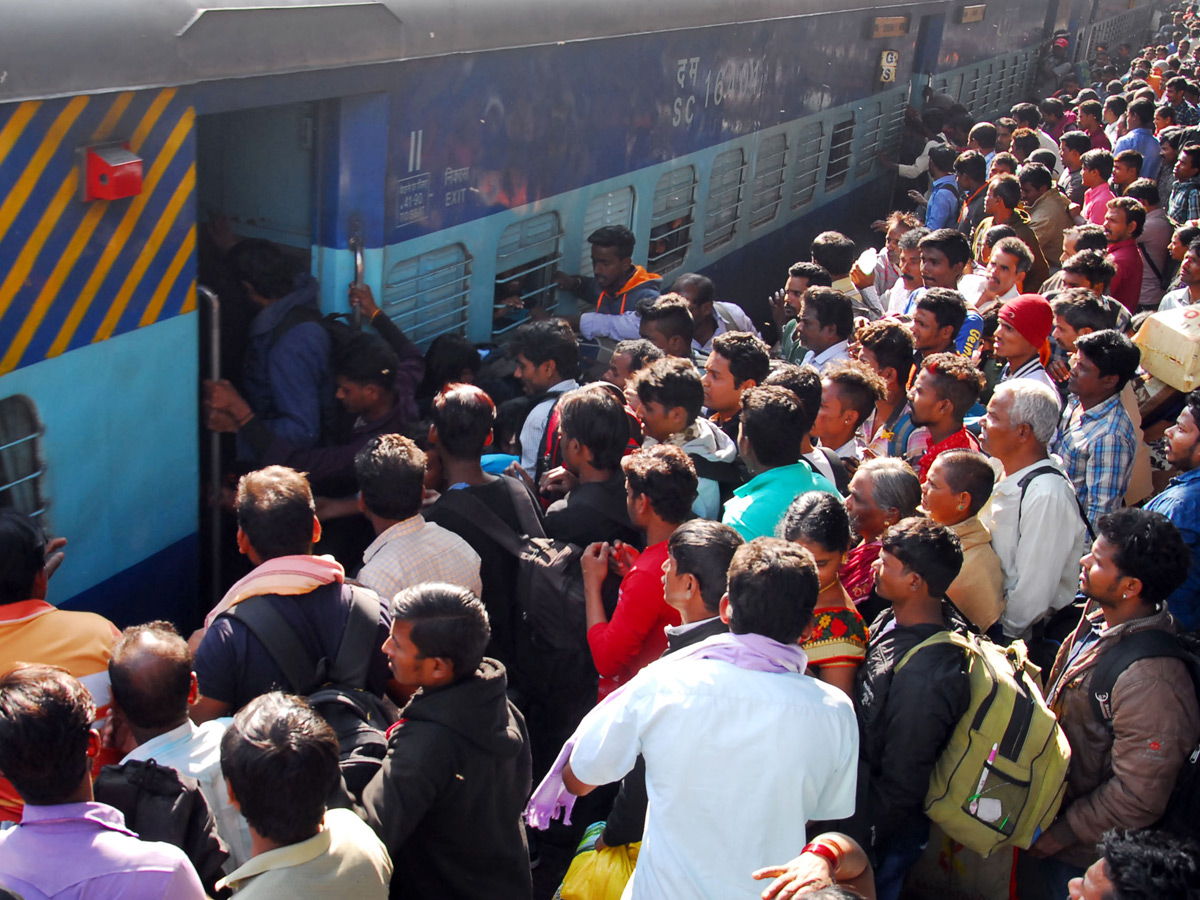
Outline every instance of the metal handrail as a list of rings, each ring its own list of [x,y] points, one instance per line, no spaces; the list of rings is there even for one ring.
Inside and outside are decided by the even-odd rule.
[[[219,573],[219,568],[222,551],[222,520],[221,499],[222,485],[221,456],[221,436],[218,431],[209,430],[209,470],[210,562],[212,578],[210,586],[212,607],[218,603],[223,593]],[[209,377],[214,382],[219,381],[221,376],[220,302],[218,296],[206,286],[197,284],[196,293],[210,308],[210,329],[209,333],[210,353]]]
[[[365,262],[363,243],[362,239],[353,235],[348,241],[348,245],[354,256],[355,275],[354,286],[360,286],[364,284]],[[362,307],[356,304],[353,311],[352,323],[354,330],[362,330]]]

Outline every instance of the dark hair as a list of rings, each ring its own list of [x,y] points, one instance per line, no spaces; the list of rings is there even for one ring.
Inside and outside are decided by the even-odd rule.
[[[813,262],[797,262],[788,268],[788,277],[803,278],[808,281],[807,287],[821,286],[829,288],[832,284],[832,277],[827,270]]]
[[[1119,393],[1136,373],[1141,355],[1138,346],[1121,332],[1111,328],[1106,328],[1079,337],[1076,341],[1076,351],[1086,356],[1098,369],[1102,378],[1112,375],[1117,376],[1117,384],[1114,393]]]
[[[1054,168],[1058,164],[1058,159],[1052,151],[1044,148],[1039,148],[1028,155],[1026,161],[1026,165],[1040,165],[1045,167],[1049,170]]]
[[[1119,162],[1128,167],[1134,168],[1139,175],[1145,158],[1140,152],[1130,149],[1117,153],[1114,157],[1114,165]]]
[[[577,440],[592,453],[592,467],[605,471],[617,468],[629,442],[629,423],[624,407],[610,391],[598,384],[584,386],[566,393],[558,403],[559,423],[563,438]]]
[[[966,176],[977,184],[983,184],[987,178],[987,162],[983,154],[973,150],[968,150],[958,155],[953,164],[953,169],[955,173]]]
[[[742,403],[741,430],[759,463],[769,469],[794,464],[800,459],[803,439],[812,423],[797,395],[783,387],[767,385],[751,388],[743,394]]]
[[[894,368],[897,374],[897,380],[900,385],[906,384],[913,365],[914,343],[911,331],[898,321],[884,318],[871,323],[859,329],[856,336],[857,343],[872,353],[881,368]]]
[[[1127,224],[1131,223],[1135,224],[1134,238],[1140,236],[1144,228],[1146,217],[1145,207],[1138,201],[1130,197],[1121,196],[1108,201],[1107,208],[1122,210]]]
[[[1128,105],[1128,101],[1120,94],[1110,94],[1105,100],[1103,104],[1103,109],[1111,109],[1118,118],[1126,112]]]
[[[770,373],[764,381],[764,386],[778,386],[790,391],[800,402],[804,416],[804,434],[808,434],[814,423],[821,404],[822,388],[820,372],[812,365],[799,366],[794,364],[776,361]]]
[[[577,339],[570,326],[560,318],[525,323],[516,329],[509,350],[513,357],[521,355],[536,367],[553,360],[560,379],[571,379],[577,374],[579,363],[579,351]]]
[[[948,174],[957,170],[956,163],[959,153],[953,148],[943,144],[938,144],[930,149],[928,155],[930,166],[940,172]]]
[[[697,496],[698,482],[695,466],[687,454],[679,447],[669,444],[660,444],[639,449],[621,461],[628,488],[635,494],[647,496],[656,515],[668,523],[678,524],[687,520],[692,514],[692,506]]]
[[[926,518],[911,517],[902,520],[889,528],[882,538],[882,550],[896,557],[904,566],[906,570],[914,572],[924,580],[931,596],[941,597],[959,574],[964,559],[960,540],[951,530]]]
[[[1019,162],[1015,156],[1009,152],[1005,151],[996,153],[992,161],[992,174],[990,181],[1008,173],[1004,172],[997,172],[997,166],[1006,166],[1011,168],[1014,173],[1019,168]]]
[[[52,805],[64,802],[77,791],[91,767],[87,752],[90,731],[96,708],[90,693],[79,681],[58,667],[39,665],[22,665],[0,678],[0,769],[27,804]]]
[[[643,322],[654,323],[656,329],[666,337],[681,337],[689,346],[694,337],[694,321],[686,298],[678,294],[668,293],[653,297],[643,298],[638,304],[638,312]]]
[[[677,573],[691,575],[698,581],[704,607],[716,615],[722,597],[727,590],[729,565],[736,550],[745,541],[733,528],[718,522],[702,519],[694,519],[679,526],[668,539],[668,553],[675,561]]]
[[[833,326],[839,339],[844,340],[850,336],[853,330],[854,313],[851,298],[840,291],[827,287],[810,287],[804,292],[802,300],[804,307],[812,309],[821,327]]]
[[[970,243],[964,235],[955,229],[943,228],[932,232],[921,239],[919,245],[922,249],[928,247],[943,253],[951,266],[963,265],[971,260],[971,250]]]
[[[968,359],[955,353],[936,353],[924,358],[921,369],[930,373],[933,378],[933,387],[942,398],[951,402],[955,419],[962,420],[978,399],[986,384],[984,377]]]
[[[403,521],[419,513],[423,498],[426,455],[414,441],[400,434],[385,434],[372,437],[355,456],[355,472],[363,503],[370,512],[385,520]]]
[[[1021,198],[1019,181],[1016,176],[1005,173],[1000,173],[992,176],[989,182],[989,191],[1009,209],[1015,209],[1018,205]]]
[[[729,331],[715,336],[712,340],[712,352],[720,355],[728,361],[731,376],[737,386],[751,379],[757,384],[762,383],[770,371],[770,348],[757,336],[748,332]]]
[[[1010,111],[1011,117],[1020,125],[1035,129],[1041,124],[1042,119],[1041,114],[1037,107],[1033,103],[1023,102],[1014,105]]]
[[[898,250],[911,250],[916,249],[920,246],[920,241],[931,232],[923,226],[917,226],[904,233],[900,238],[898,242]]]
[[[239,482],[235,502],[238,525],[257,554],[264,560],[290,555],[303,555],[311,552],[315,506],[309,483],[303,474],[284,466],[270,466],[242,476]]]
[[[1153,180],[1146,178],[1138,178],[1126,187],[1124,196],[1132,198],[1142,203],[1144,207],[1155,207],[1161,204],[1161,195],[1157,183]]]
[[[1015,155],[1018,150],[1027,158],[1034,152],[1040,148],[1040,140],[1034,130],[1026,127],[1018,128],[1013,135],[1011,143],[1011,148]],[[1020,159],[1020,155],[1016,158]]]
[[[1107,239],[1101,226],[1089,223],[1066,229],[1064,234],[1070,234],[1074,236],[1076,252],[1087,250],[1097,250],[1106,251],[1107,245]]]
[[[482,455],[496,422],[496,407],[491,397],[481,388],[474,385],[452,383],[446,385],[435,397],[430,408],[430,419],[437,432],[437,442],[449,456],[458,459],[477,459]]]
[[[401,590],[391,602],[392,623],[411,622],[410,639],[422,659],[441,658],[452,663],[455,683],[470,677],[478,670],[491,635],[491,631],[488,614],[482,602],[468,589],[459,585],[435,582],[428,582]]]
[[[193,668],[193,658],[188,646],[172,623],[160,620],[126,628],[114,648],[108,664],[108,670],[113,699],[120,708],[124,716],[135,728],[148,729],[176,727],[187,718]],[[155,664],[148,666],[138,666],[138,655],[152,652]],[[153,644],[153,649],[141,647],[146,643]]]
[[[941,469],[950,490],[957,494],[966,493],[971,497],[968,511],[973,517],[980,511],[990,498],[995,485],[995,474],[985,454],[972,450],[963,449],[944,451],[935,459],[942,464]]]
[[[858,416],[855,428],[874,412],[876,403],[886,398],[887,389],[882,377],[866,364],[856,360],[848,360],[828,366],[821,377],[837,386],[839,401],[842,408],[854,410]]]
[[[477,347],[463,335],[454,332],[440,335],[432,341],[424,356],[425,372],[422,382],[422,395],[427,396],[435,393],[449,383],[460,382],[463,371],[470,371],[473,377],[481,370],[482,362]]]
[[[642,403],[659,403],[667,410],[682,407],[685,411],[689,426],[703,409],[704,393],[703,383],[699,373],[689,360],[667,356],[652,363],[637,374],[635,385],[638,396]]]
[[[1200,850],[1194,842],[1161,830],[1114,830],[1105,833],[1101,839],[1100,848],[1107,876],[1113,887],[1112,900],[1181,900],[1195,896],[1197,886],[1200,882]]]
[[[850,547],[851,533],[848,515],[841,500],[824,491],[810,491],[795,497],[776,529],[777,536],[789,541],[806,540],[816,543],[833,553],[845,553]]]
[[[1153,125],[1154,113],[1154,106],[1153,102],[1139,99],[1129,104],[1126,110],[1127,119],[1131,116],[1136,117],[1143,127],[1149,127]]]
[[[1148,603],[1156,604],[1166,599],[1185,579],[1189,568],[1191,554],[1174,524],[1162,514],[1130,506],[1100,517],[1096,525],[1097,532],[1116,548],[1114,561],[1119,570],[1126,575],[1141,580],[1143,587],[1141,595]]]
[[[993,254],[1000,252],[1013,256],[1018,260],[1016,267],[1017,273],[1028,273],[1032,268],[1034,261],[1033,255],[1027,244],[1015,235],[1011,237],[1005,237],[993,244]]]
[[[1103,107],[1099,100],[1087,100],[1077,106],[1077,116],[1090,115],[1099,121],[1102,117],[1103,111]]]
[[[835,278],[843,277],[849,274],[855,259],[855,244],[848,236],[836,231],[826,231],[819,234],[813,241],[811,247],[812,261],[821,266]]]
[[[997,129],[992,123],[986,122],[981,122],[974,125],[969,133],[969,139],[973,140],[986,151],[994,150],[997,138]]]
[[[1078,131],[1071,131],[1063,135],[1059,142],[1060,148],[1070,150],[1081,155],[1091,150],[1091,141],[1090,137],[1086,132]]]
[[[1103,291],[1107,290],[1116,274],[1115,266],[1106,253],[1100,250],[1080,250],[1073,255],[1063,264],[1062,271],[1080,275],[1088,279],[1091,284],[1100,284]]]
[[[1039,111],[1045,116],[1049,115],[1060,119],[1064,113],[1064,105],[1062,101],[1053,97],[1049,97],[1041,100],[1038,104]]]
[[[1193,243],[1200,238],[1200,225],[1194,224],[1184,224],[1176,228],[1173,234],[1173,238],[1178,237],[1181,243],[1190,250]]]
[[[669,293],[681,293],[680,288],[695,286],[695,302],[699,307],[714,302],[716,298],[714,281],[706,276],[696,273],[686,273],[678,276],[672,284]]]
[[[1171,127],[1178,124],[1175,108],[1168,103],[1161,103],[1155,107],[1155,119],[1162,118],[1166,119]]]
[[[983,244],[989,248],[993,248],[1003,239],[1018,236],[1015,230],[1012,226],[1005,224],[990,226],[983,234]]]
[[[13,509],[0,510],[0,606],[32,599],[35,579],[45,568],[46,539],[40,527],[33,519]]]
[[[950,326],[956,335],[967,319],[967,309],[965,300],[959,292],[946,288],[932,288],[925,291],[918,300],[916,308],[930,312],[934,317],[939,331]]]
[[[631,373],[639,371],[647,367],[651,363],[662,358],[666,355],[650,341],[641,338],[620,341],[614,348],[614,354],[624,354],[629,356]]]
[[[606,225],[597,229],[588,236],[587,242],[592,245],[609,248],[614,248],[622,259],[631,257],[636,243],[636,236],[628,227],[621,225]]]
[[[1176,151],[1180,150],[1181,144],[1187,130],[1179,126],[1171,126],[1161,130],[1158,134],[1159,146],[1168,145]]]
[[[1018,180],[1021,185],[1031,185],[1036,188],[1050,188],[1053,184],[1053,179],[1050,171],[1046,166],[1036,162],[1028,162],[1018,170]]]
[[[256,294],[270,300],[279,300],[295,289],[295,267],[279,248],[266,239],[246,239],[238,242],[226,255],[227,263],[238,280],[248,283]]]
[[[797,545],[777,538],[759,537],[737,548],[730,563],[728,579],[730,631],[736,634],[760,634],[784,644],[795,644],[810,623],[820,588],[815,564],[811,553]]]
[[[1081,164],[1084,169],[1095,171],[1106,181],[1111,178],[1113,166],[1113,156],[1109,151],[1102,149],[1092,149],[1082,155]]]
[[[326,799],[339,782],[339,749],[336,735],[323,718],[311,708],[304,698],[275,691],[257,696],[237,713],[221,739],[221,771],[235,794],[242,815],[257,834],[282,844],[295,844],[313,837],[318,832],[326,810]]]
[[[1052,309],[1056,316],[1061,316],[1070,327],[1077,331],[1086,328],[1096,331],[1113,328],[1116,323],[1116,310],[1093,291],[1082,288],[1073,288],[1059,293],[1052,302]],[[1097,251],[1084,251],[1090,253]]]
[[[1191,164],[1195,168],[1200,168],[1200,145],[1193,144],[1189,144],[1181,148],[1180,155],[1187,155]]]

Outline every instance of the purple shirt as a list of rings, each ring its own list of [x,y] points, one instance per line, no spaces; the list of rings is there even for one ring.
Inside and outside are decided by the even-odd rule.
[[[126,827],[122,813],[106,804],[91,802],[45,806],[26,804],[20,825],[0,833],[0,883],[27,900],[72,900],[85,897],[89,900],[203,900],[205,892],[193,867],[180,848],[164,843],[142,841]]]

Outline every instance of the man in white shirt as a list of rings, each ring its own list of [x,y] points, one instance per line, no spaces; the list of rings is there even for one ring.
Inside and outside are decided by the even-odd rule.
[[[1057,463],[1048,456],[1047,446],[1056,431],[1059,419],[1058,395],[1053,389],[1031,379],[1016,379],[998,385],[981,422],[981,447],[1002,465],[1003,476],[979,517],[992,534],[992,543],[1003,568],[1006,607],[999,621],[1006,639],[1028,638],[1034,624],[1072,602],[1078,586],[1080,560],[1088,547],[1088,534],[1071,484]]]
[[[848,344],[853,331],[854,313],[851,299],[845,294],[832,288],[817,287],[808,289],[804,296],[798,321],[796,339],[809,350],[802,361],[801,365],[812,365],[822,372],[835,363],[850,359]]]
[[[997,242],[992,250],[981,291],[975,295],[967,290],[965,285],[960,281],[960,288],[969,305],[982,315],[1020,296],[1025,276],[1033,266],[1033,254],[1018,237],[1006,237]]]
[[[715,284],[704,275],[690,273],[678,276],[668,293],[676,293],[686,299],[693,318],[692,350],[694,359],[702,366],[712,352],[712,342],[714,337],[730,331],[745,332],[761,337],[760,333],[748,315],[736,304],[715,300]]]
[[[808,661],[799,645],[811,631],[819,584],[812,555],[798,546],[775,538],[758,538],[735,550],[719,612],[733,633],[715,636],[646,667],[625,686],[591,711],[576,730],[562,781],[577,796],[623,777],[643,754],[649,806],[642,847],[630,890],[633,900],[686,897],[727,900],[759,898],[761,888],[749,876],[766,859],[782,858],[806,843],[806,821],[847,817],[854,809],[858,754],[858,729],[852,705],[842,692],[804,674]]]
[[[520,438],[521,450],[520,465],[529,475],[534,476],[552,407],[559,396],[580,386],[575,380],[579,362],[578,344],[572,329],[562,319],[523,324],[517,331],[511,346],[517,362],[515,375],[527,397],[545,397],[531,409],[521,429]]]
[[[213,816],[216,827],[230,854],[224,870],[228,873],[249,860],[251,853],[250,835],[244,818],[230,803],[220,764],[220,743],[231,718],[218,718],[196,726],[188,717],[189,708],[200,695],[189,648],[170,622],[157,621],[125,629],[108,665],[114,701],[113,713],[115,734],[127,734],[137,744],[120,762],[152,759],[198,781],[201,792]]]

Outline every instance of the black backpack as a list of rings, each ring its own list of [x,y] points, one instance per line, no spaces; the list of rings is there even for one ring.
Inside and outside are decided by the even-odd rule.
[[[266,595],[247,598],[222,614],[238,620],[260,641],[295,693],[306,696],[310,704],[332,727],[338,738],[341,771],[347,790],[357,798],[380,767],[387,751],[386,729],[398,718],[394,706],[366,689],[369,666],[376,651],[380,614],[380,599],[370,589],[345,583],[341,589],[350,594],[350,605],[346,626],[334,660],[315,659],[286,618],[275,609]]]
[[[228,897],[229,891],[216,892],[215,884],[223,875],[222,868],[229,855],[218,835],[212,814],[195,779],[181,774],[173,768],[159,765],[152,759],[131,761],[118,765],[107,765],[102,768],[93,786],[95,800],[118,809],[124,816],[127,827],[145,841],[160,841],[179,847],[192,862],[209,896]]]
[[[1143,658],[1168,657],[1181,660],[1187,667],[1195,690],[1200,699],[1200,638],[1193,634],[1176,636],[1158,628],[1133,633],[1123,638],[1110,650],[1101,655],[1094,668],[1089,685],[1092,711],[1111,734],[1113,730],[1111,700],[1113,688],[1120,675],[1133,663]],[[1189,753],[1177,775],[1176,782],[1164,814],[1155,827],[1192,840],[1200,839],[1200,823],[1197,819],[1197,812],[1200,808],[1200,742]]]

